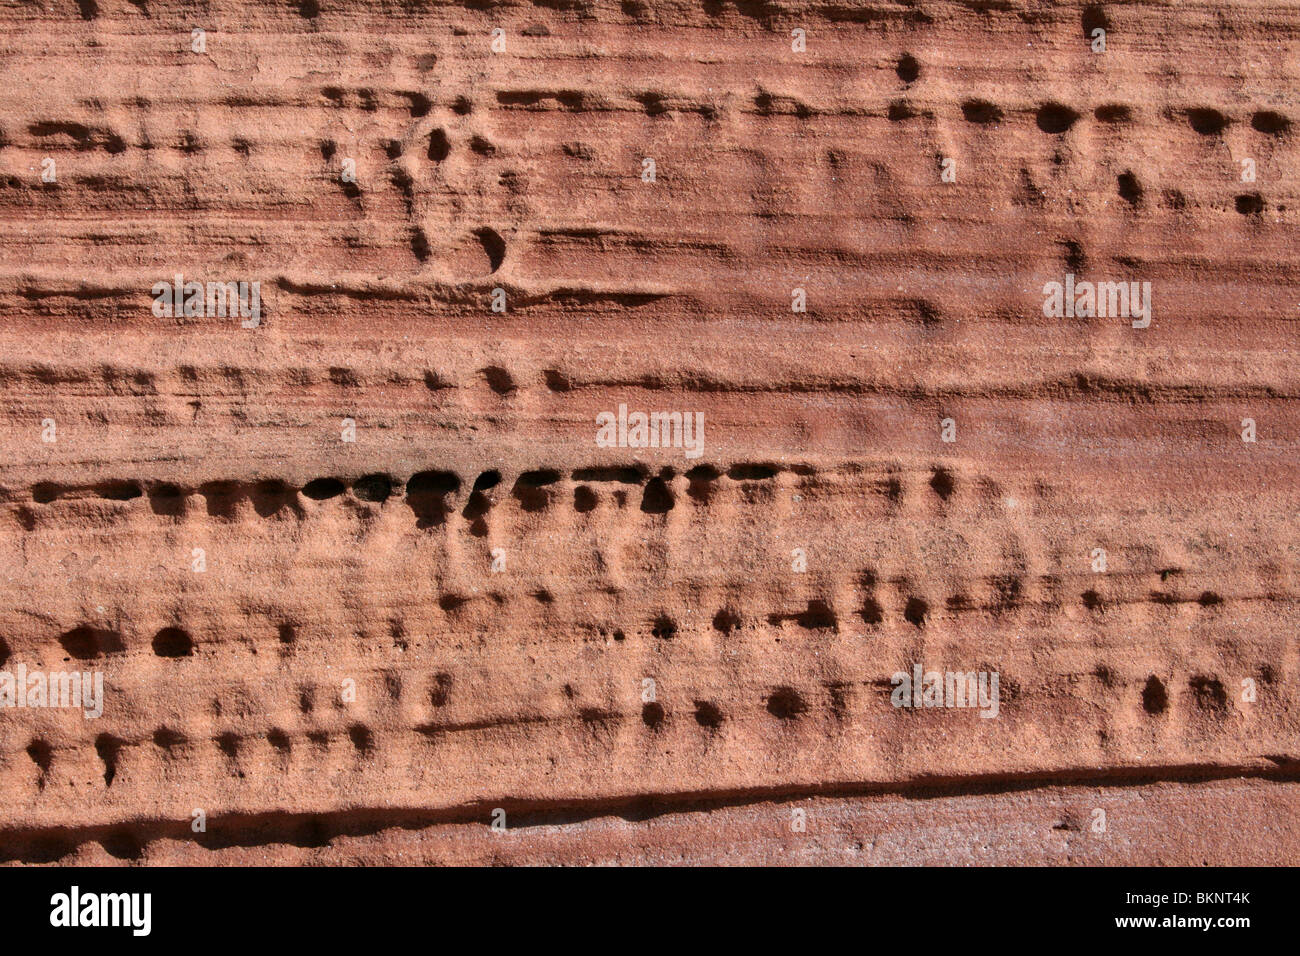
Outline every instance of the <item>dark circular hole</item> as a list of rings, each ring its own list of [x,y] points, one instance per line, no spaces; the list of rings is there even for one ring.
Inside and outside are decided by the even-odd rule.
[[[154,732],[153,737],[154,743],[159,747],[165,750],[170,750],[185,741],[182,735],[168,727],[160,727]]]
[[[1235,197],[1235,207],[1237,212],[1242,215],[1257,215],[1261,213],[1263,209],[1263,202],[1262,197],[1257,194],[1246,194]]]
[[[191,656],[193,652],[193,641],[189,634],[182,629],[174,627],[169,627],[156,632],[151,645],[156,656],[174,658]]]
[[[486,226],[476,230],[474,234],[488,257],[491,272],[495,273],[501,266],[505,257],[507,249],[504,238],[496,231]]]
[[[674,500],[671,490],[662,478],[657,477],[650,480],[645,487],[640,507],[642,512],[650,514],[665,514],[674,507]]]
[[[446,133],[443,129],[437,128],[430,133],[427,155],[430,160],[440,162],[446,159],[449,154],[451,146]]]
[[[491,470],[481,473],[475,480],[472,491],[484,491],[494,487],[501,482],[502,478],[501,473],[496,470]]]
[[[109,500],[120,501],[130,500],[143,496],[143,491],[139,483],[130,481],[110,481],[99,486],[97,490],[99,496]]]
[[[507,395],[515,391],[517,387],[508,370],[498,366],[491,366],[480,370],[490,388],[498,395]]]
[[[152,487],[149,492],[151,508],[155,514],[167,516],[178,516],[183,513],[186,494],[184,490],[175,484],[165,483]]]
[[[1228,117],[1217,110],[1206,108],[1190,109],[1187,114],[1189,124],[1199,134],[1205,136],[1217,135],[1223,131],[1229,123]]]
[[[374,739],[371,730],[363,724],[358,723],[349,727],[348,733],[354,747],[358,752],[367,753],[374,749]]]
[[[1166,711],[1168,706],[1168,698],[1166,688],[1160,679],[1153,675],[1147,681],[1142,694],[1142,707],[1148,714],[1157,715]]]
[[[1090,41],[1093,39],[1093,31],[1097,29],[1110,30],[1110,23],[1104,9],[1100,4],[1093,4],[1085,8],[1081,16],[1081,22],[1084,38]]]
[[[50,744],[40,739],[33,739],[26,749],[28,755],[43,772],[48,772],[52,763],[53,750]]]
[[[1058,103],[1051,103],[1043,105],[1037,112],[1036,123],[1041,131],[1051,134],[1061,134],[1069,130],[1079,117],[1077,111]]]
[[[1289,130],[1291,123],[1287,117],[1275,111],[1259,111],[1252,115],[1251,124],[1254,129],[1260,132],[1272,135],[1282,135]]]
[[[121,652],[124,648],[120,635],[108,630],[82,625],[60,635],[59,640],[61,645],[70,656],[79,660],[91,660],[102,654]]]
[[[869,596],[865,599],[863,607],[859,613],[864,623],[871,625],[879,625],[883,620],[883,610],[880,604],[874,598]]]
[[[802,697],[794,689],[787,687],[780,687],[773,691],[767,700],[766,709],[774,716],[782,720],[795,720],[809,709]]]
[[[375,503],[381,503],[385,501],[392,495],[393,489],[392,480],[386,475],[378,474],[364,476],[353,483],[353,493],[359,500]]]
[[[723,720],[723,714],[716,704],[706,701],[696,701],[695,706],[695,719],[699,725],[713,730],[720,726]]]
[[[733,611],[724,608],[718,611],[713,620],[713,627],[720,632],[728,635],[740,625],[740,618]]]
[[[921,627],[925,625],[928,612],[928,604],[922,599],[915,597],[908,599],[905,606],[904,615],[905,619],[914,626]]]
[[[112,832],[100,841],[102,847],[113,857],[124,860],[137,860],[142,857],[144,850],[138,838],[132,832],[125,830]]]
[[[1132,206],[1136,207],[1141,203],[1143,192],[1142,186],[1134,174],[1130,170],[1118,175],[1117,184],[1119,195]]]
[[[652,628],[652,634],[655,638],[669,640],[676,636],[677,632],[677,625],[672,619],[665,616],[660,616],[656,620]]]
[[[662,705],[656,702],[645,703],[642,709],[642,719],[646,726],[654,730],[658,729],[664,722],[666,716],[665,711]]]
[[[955,491],[955,481],[951,472],[943,468],[936,468],[933,473],[930,483],[930,487],[942,500],[947,501]]]
[[[911,107],[908,103],[902,101],[892,102],[888,108],[887,117],[892,122],[899,122],[913,118],[918,115],[915,109]]]
[[[308,483],[302,490],[303,494],[314,500],[324,500],[342,495],[346,489],[342,481],[334,478],[318,478]]]
[[[904,54],[898,61],[896,67],[896,72],[901,81],[906,83],[910,83],[914,82],[918,79],[920,71],[920,65],[916,58],[910,54]]]
[[[33,500],[37,503],[44,504],[56,500],[62,491],[58,485],[53,483],[43,482],[32,487],[32,494]]]
[[[1001,121],[1003,114],[999,107],[992,103],[984,100],[973,99],[963,102],[961,107],[964,118],[969,122],[984,125],[994,124]]]
[[[1129,107],[1124,105],[1113,104],[1099,106],[1094,111],[1094,116],[1101,122],[1113,124],[1127,122],[1131,119],[1131,111]]]
[[[582,485],[576,487],[574,491],[574,507],[577,512],[582,513],[588,513],[594,510],[597,506],[598,500],[594,491],[588,486]]]

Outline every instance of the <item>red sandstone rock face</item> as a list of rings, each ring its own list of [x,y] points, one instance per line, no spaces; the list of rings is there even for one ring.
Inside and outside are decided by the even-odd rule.
[[[0,668],[103,673],[103,716],[56,708],[0,708],[0,858],[23,863],[1300,863],[1296,296],[1298,11],[1286,4],[794,3],[212,3],[203,14],[170,2],[6,6],[0,31],[0,525]],[[925,671],[998,674],[997,717],[973,708],[894,707],[895,674]],[[703,415],[701,449],[603,447],[596,422],[619,408]],[[260,282],[259,317],[154,314],[154,285],[180,273],[187,282]],[[1122,316],[1045,315],[1045,283],[1150,282],[1150,326]]]

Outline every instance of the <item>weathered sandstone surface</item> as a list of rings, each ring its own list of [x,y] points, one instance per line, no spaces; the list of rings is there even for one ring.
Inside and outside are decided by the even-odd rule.
[[[0,669],[103,674],[104,710],[0,707],[0,860],[21,863],[1300,863],[1300,367],[1297,363],[1300,8],[1286,3],[816,2],[577,0],[509,2],[63,0],[5,4],[0,21]],[[998,711],[892,706],[893,674],[926,671],[998,674]],[[603,447],[596,419],[620,408],[703,416],[700,449]],[[261,283],[256,327],[228,315],[155,315],[153,287],[183,281]],[[1150,319],[1044,314],[1045,283],[1150,282]]]

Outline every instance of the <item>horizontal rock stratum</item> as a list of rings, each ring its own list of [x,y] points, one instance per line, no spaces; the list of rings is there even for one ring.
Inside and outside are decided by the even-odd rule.
[[[59,0],[0,9],[0,860],[13,863],[1300,864],[1300,368],[1297,364],[1300,8],[1282,3],[772,2],[757,0],[442,3]],[[75,671],[100,699],[55,707]]]

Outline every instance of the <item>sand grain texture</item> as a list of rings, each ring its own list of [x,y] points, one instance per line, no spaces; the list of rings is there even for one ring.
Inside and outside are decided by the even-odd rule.
[[[1300,864],[1300,553],[1296,323],[1300,7],[1282,3],[775,2],[285,3],[87,0],[0,9],[0,656],[6,669],[101,669],[108,703],[97,721],[70,710],[0,710],[0,859],[16,863],[1261,863]],[[914,667],[1000,674],[1000,715],[890,706],[891,675]],[[188,280],[261,282],[262,322],[153,315],[151,287],[180,272]],[[1066,277],[1152,283],[1153,319],[1043,317],[1043,284]],[[597,447],[595,416],[618,408],[703,413],[704,451]]]

